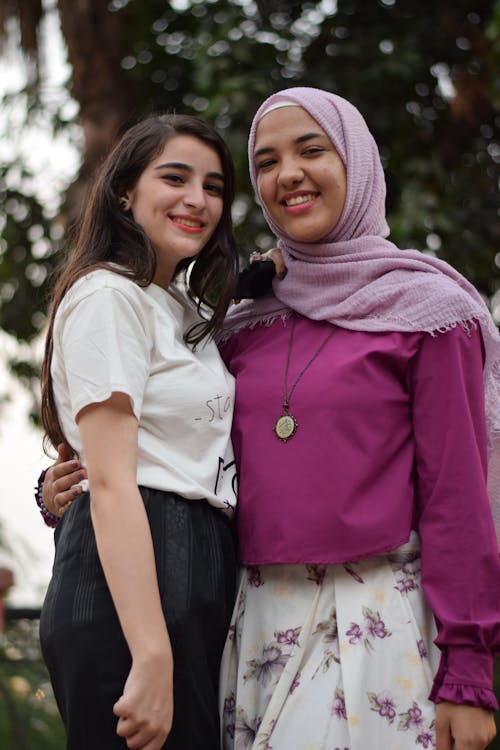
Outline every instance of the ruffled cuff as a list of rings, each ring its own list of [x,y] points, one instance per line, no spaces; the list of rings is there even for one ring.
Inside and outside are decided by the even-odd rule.
[[[498,711],[498,702],[492,689],[493,673],[493,660],[491,654],[471,648],[451,648],[442,654],[440,664],[429,698],[436,703],[447,701],[454,703],[481,707],[491,711]]]
[[[498,703],[492,689],[480,688],[474,686],[460,685],[444,684],[437,690],[435,685],[430,696],[431,700],[436,703],[447,701],[461,705],[466,705],[480,707],[493,712],[498,711]]]

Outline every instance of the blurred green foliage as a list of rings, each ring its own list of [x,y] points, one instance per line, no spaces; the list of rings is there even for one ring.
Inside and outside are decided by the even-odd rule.
[[[499,246],[498,182],[500,175],[500,0],[404,0],[381,0],[368,3],[357,0],[288,1],[212,0],[167,3],[163,0],[113,0],[99,12],[118,15],[127,50],[117,73],[129,79],[129,123],[152,111],[174,109],[197,114],[212,120],[227,139],[237,163],[240,190],[235,207],[236,233],[245,255],[252,247],[267,248],[272,242],[249,188],[245,142],[251,117],[263,97],[282,87],[304,84],[330,89],[352,100],[364,114],[380,146],[388,183],[388,210],[393,239],[403,247],[413,246],[435,252],[461,270],[489,298],[500,287]],[[0,328],[28,342],[42,328],[48,283],[61,242],[59,228],[27,185],[37,164],[22,164],[17,154],[12,163],[4,163],[0,170]],[[54,130],[74,126],[57,111],[52,118]],[[40,104],[32,94],[25,99],[28,119]]]
[[[0,747],[4,750],[63,750],[65,745],[63,726],[56,707],[47,673],[40,655],[38,643],[38,621],[21,620],[8,624],[5,635],[0,636]]]

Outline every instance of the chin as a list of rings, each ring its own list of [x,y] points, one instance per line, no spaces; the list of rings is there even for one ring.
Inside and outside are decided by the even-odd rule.
[[[312,232],[297,232],[293,234],[289,232],[289,236],[292,240],[303,243],[309,243],[313,244],[321,241],[325,235],[321,233],[310,231]]]

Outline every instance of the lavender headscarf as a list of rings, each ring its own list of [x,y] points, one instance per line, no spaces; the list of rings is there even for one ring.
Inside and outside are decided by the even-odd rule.
[[[258,191],[253,156],[257,125],[272,104],[291,102],[303,108],[314,118],[329,137],[343,161],[347,175],[347,192],[344,208],[338,223],[322,241],[312,243],[296,242],[274,223],[264,204],[262,209],[269,225],[275,234],[288,271],[284,281],[275,280],[272,294],[258,300],[244,301],[230,310],[224,332],[229,335],[243,327],[272,322],[278,316],[284,317],[294,310],[313,320],[326,320],[337,326],[358,331],[397,331],[438,333],[460,325],[467,329],[477,321],[480,325],[485,348],[484,374],[490,451],[498,451],[490,470],[490,493],[495,521],[500,530],[500,379],[500,337],[484,302],[475,288],[447,263],[414,250],[402,251],[386,238],[390,232],[385,217],[385,180],[377,146],[362,116],[354,106],[341,97],[319,89],[295,87],[274,94],[261,105],[252,122],[248,148],[251,180],[257,195]]]

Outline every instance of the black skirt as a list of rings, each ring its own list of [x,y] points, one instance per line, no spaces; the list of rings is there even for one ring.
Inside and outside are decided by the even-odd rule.
[[[220,660],[231,616],[235,592],[235,556],[232,527],[222,513],[201,500],[185,500],[175,494],[141,487],[152,535],[161,600],[172,645],[174,664],[174,708],[173,727],[164,746],[164,750],[219,750],[218,685]],[[126,750],[126,742],[116,735],[117,718],[112,711],[114,703],[120,697],[131,666],[131,656],[123,635],[99,559],[90,514],[89,494],[85,493],[72,503],[55,531],[56,551],[53,572],[41,613],[40,637],[43,654],[66,730],[68,750]]]

